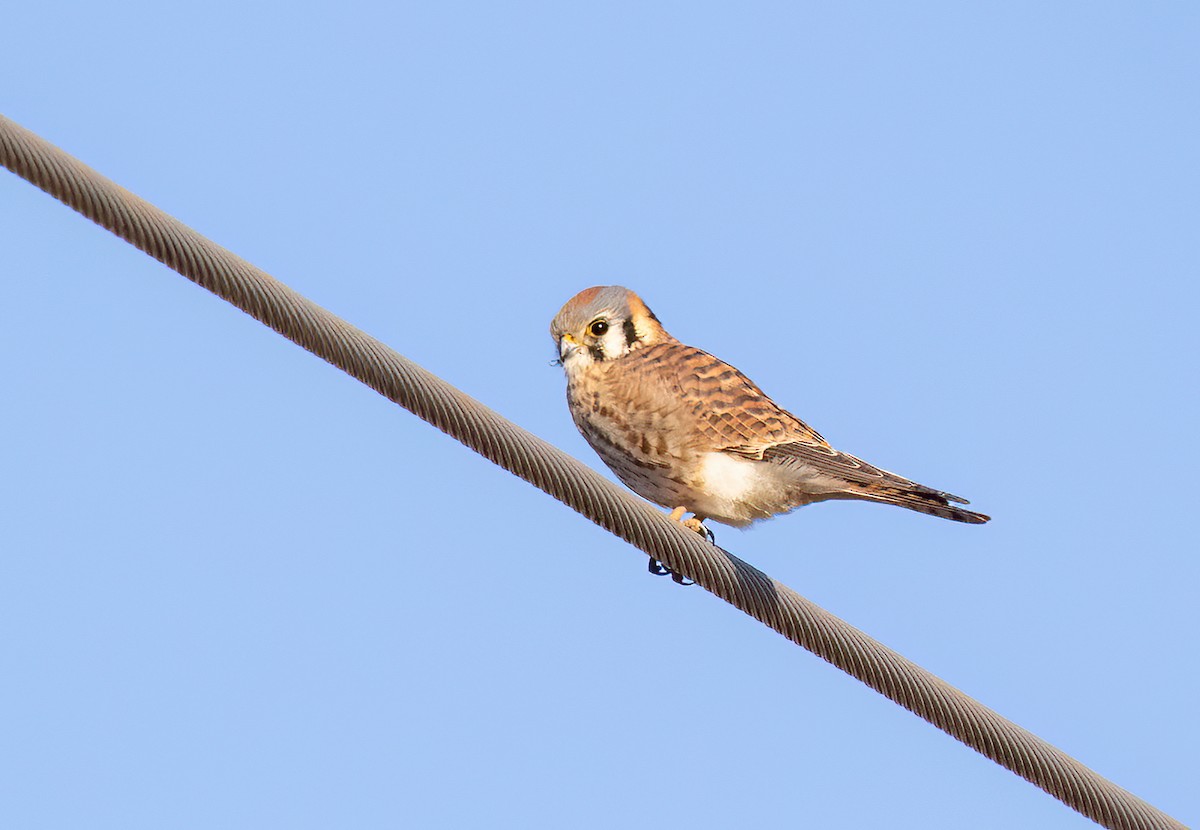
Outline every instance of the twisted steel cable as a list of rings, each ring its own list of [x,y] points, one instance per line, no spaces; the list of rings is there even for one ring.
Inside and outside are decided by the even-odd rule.
[[[1182,824],[858,630],[723,549],[711,545],[569,455],[537,438],[407,359],[5,117],[0,114],[0,163],[77,211],[443,431],[683,575],[1105,827],[1119,829],[1184,828]]]

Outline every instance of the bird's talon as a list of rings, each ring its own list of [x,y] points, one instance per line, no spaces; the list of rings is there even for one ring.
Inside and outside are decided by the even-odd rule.
[[[687,586],[694,584],[694,581],[685,581],[686,577],[673,570],[654,559],[650,557],[648,565],[648,571],[652,574],[658,576],[670,576],[675,583],[680,585]]]

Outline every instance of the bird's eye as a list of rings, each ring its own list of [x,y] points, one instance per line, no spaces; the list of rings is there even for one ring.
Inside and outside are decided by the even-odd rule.
[[[596,320],[589,326],[589,330],[592,335],[599,337],[604,335],[609,330],[609,324],[603,320]]]

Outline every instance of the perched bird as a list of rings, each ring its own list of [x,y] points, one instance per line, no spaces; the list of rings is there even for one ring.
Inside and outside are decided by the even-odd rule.
[[[670,335],[638,295],[622,286],[589,287],[566,302],[549,326],[567,378],[567,401],[576,426],[602,459],[626,485],[644,498],[670,509],[677,520],[690,511],[700,523],[706,519],[740,527],[811,503],[831,499],[859,499],[890,504],[964,523],[986,523],[990,517],[952,505],[969,503],[962,498],[915,483],[835,449],[803,421],[777,405],[740,371],[702,350],[681,343]]]

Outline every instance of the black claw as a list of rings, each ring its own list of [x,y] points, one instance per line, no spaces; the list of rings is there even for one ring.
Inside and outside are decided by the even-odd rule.
[[[690,525],[685,524],[684,526],[687,527],[703,537],[707,541],[715,546],[715,534],[703,520],[699,520],[699,528],[697,529],[694,524]]]
[[[686,586],[694,584],[692,581],[684,581],[687,579],[683,575],[676,572],[651,557],[648,564],[648,572],[657,576],[670,576],[675,583]]]

